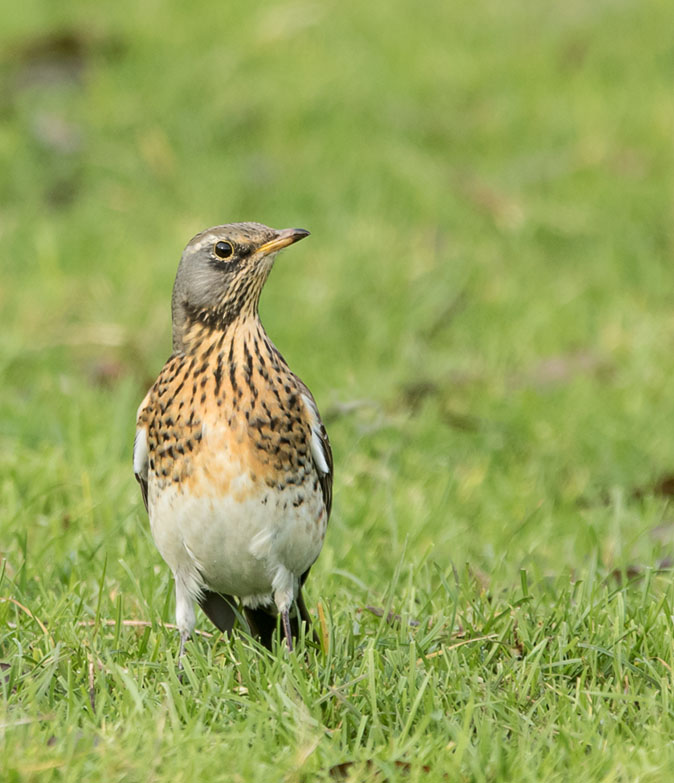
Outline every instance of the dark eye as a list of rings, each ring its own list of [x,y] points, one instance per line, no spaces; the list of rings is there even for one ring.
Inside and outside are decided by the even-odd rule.
[[[229,258],[233,254],[234,250],[233,245],[228,241],[220,241],[215,244],[214,249],[215,254],[218,258],[225,259]]]

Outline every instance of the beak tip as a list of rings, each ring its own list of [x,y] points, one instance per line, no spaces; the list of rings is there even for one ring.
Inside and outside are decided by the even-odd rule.
[[[258,248],[258,252],[265,254],[276,252],[310,235],[309,230],[298,228],[291,228],[281,230],[276,232],[275,237]]]

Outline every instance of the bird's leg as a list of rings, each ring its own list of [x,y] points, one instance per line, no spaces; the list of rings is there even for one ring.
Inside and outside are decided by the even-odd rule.
[[[185,654],[185,647],[186,643],[189,638],[189,633],[181,632],[180,637],[180,644],[178,660],[178,670],[182,672],[183,666],[183,658]]]
[[[282,626],[287,645],[289,651],[293,651],[293,644],[289,612],[292,605],[297,587],[297,579],[292,572],[283,566],[279,565],[273,580],[272,585],[274,592],[274,602],[281,617]]]
[[[177,574],[175,578],[176,602],[176,623],[180,632],[180,646],[178,662],[178,669],[182,671],[182,663],[185,652],[185,646],[187,641],[190,637],[196,622],[193,599],[183,580]]]
[[[292,637],[289,614],[289,609],[287,608],[281,612],[281,616],[284,634],[289,652],[293,652],[293,644]]]

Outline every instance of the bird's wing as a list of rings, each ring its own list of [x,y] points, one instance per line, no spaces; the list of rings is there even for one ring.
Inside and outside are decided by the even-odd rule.
[[[317,471],[327,513],[329,517],[332,505],[333,459],[331,448],[326,430],[323,424],[315,401],[308,387],[298,378],[298,383],[311,428],[312,434],[310,448],[314,464]]]
[[[137,427],[134,440],[133,455],[133,466],[135,476],[140,486],[142,496],[146,510],[148,510],[148,466],[149,462],[147,428],[147,424],[142,419],[142,414],[148,402],[150,391],[148,393],[139,407],[137,414]]]

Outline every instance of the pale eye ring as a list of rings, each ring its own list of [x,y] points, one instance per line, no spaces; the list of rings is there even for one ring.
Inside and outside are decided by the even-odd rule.
[[[221,259],[226,259],[233,255],[234,249],[232,243],[228,241],[221,240],[216,243],[214,247],[214,252],[217,257]]]

